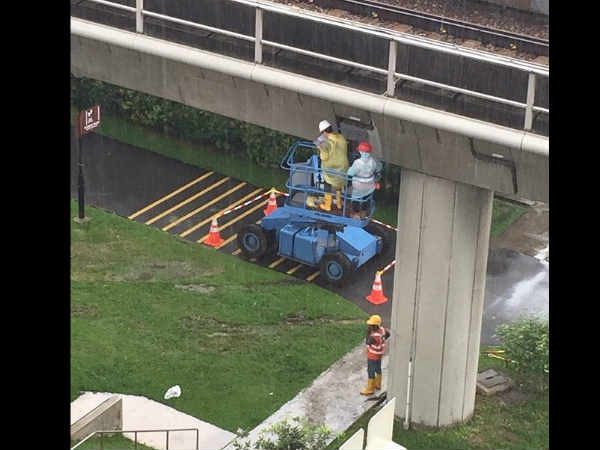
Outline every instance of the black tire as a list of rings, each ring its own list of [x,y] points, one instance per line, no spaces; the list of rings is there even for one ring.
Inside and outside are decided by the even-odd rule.
[[[326,281],[337,286],[343,285],[350,277],[352,270],[352,264],[344,254],[340,252],[327,254],[320,260],[320,276]]]
[[[264,256],[268,249],[268,240],[265,231],[259,226],[255,224],[248,224],[238,234],[237,239],[238,245],[243,255],[248,259],[253,258],[259,259]]]
[[[276,231],[274,230],[269,230],[271,231],[266,231],[265,233],[267,240],[267,251],[266,249],[265,255],[270,256],[274,255],[277,253],[278,249],[278,241],[276,237]]]
[[[387,249],[389,245],[389,241],[384,231],[379,228],[375,223],[371,222],[364,228],[364,230],[373,235],[381,238],[382,242],[382,246],[381,251],[379,254],[382,254]]]

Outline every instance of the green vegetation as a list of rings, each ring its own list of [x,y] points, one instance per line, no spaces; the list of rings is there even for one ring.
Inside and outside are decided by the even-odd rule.
[[[424,449],[526,449],[547,449],[549,445],[549,407],[548,376],[544,376],[542,381],[547,389],[540,389],[531,383],[528,375],[522,373],[500,360],[491,358],[482,352],[479,363],[479,372],[493,368],[512,378],[515,384],[511,390],[489,397],[477,394],[474,414],[468,423],[437,429],[432,429],[427,427],[415,426],[408,430],[404,430],[402,421],[396,420],[394,426],[393,441],[411,450]],[[344,436],[337,438],[326,449],[335,450],[357,430],[362,427],[366,433],[369,419],[377,412],[378,408],[373,408],[366,413],[345,432]]]
[[[549,371],[549,321],[540,319],[524,317],[514,322],[499,325],[496,331],[496,334],[506,352],[504,356],[512,363],[519,372],[528,374],[532,378],[539,376],[543,376],[544,372]],[[541,383],[542,388],[545,385]]]
[[[234,450],[289,450],[293,449],[304,450],[321,450],[325,448],[325,444],[333,434],[331,430],[324,425],[313,424],[305,418],[299,417],[293,417],[290,422],[287,418],[280,422],[267,427],[259,433],[258,439],[254,442],[243,439],[247,436],[243,433],[233,443]],[[271,438],[272,434],[277,438]]]
[[[317,286],[172,236],[159,230],[88,206],[85,214],[92,219],[82,225],[71,222],[71,401],[83,390],[141,395],[169,405],[228,430],[251,429],[282,406],[334,362],[357,345],[363,339],[365,312],[343,298]],[[175,383],[182,387],[182,397],[163,400],[164,392]],[[71,202],[71,217],[77,216],[77,202]]]
[[[495,198],[493,202],[492,220],[491,229],[491,237],[497,236],[505,230],[521,216],[527,211],[527,207],[511,202]]]

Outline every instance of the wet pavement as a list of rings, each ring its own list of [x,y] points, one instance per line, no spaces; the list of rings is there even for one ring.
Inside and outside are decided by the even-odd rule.
[[[202,241],[209,232],[211,217],[267,193],[267,189],[261,188],[130,145],[91,132],[83,138],[83,154],[85,185],[85,203],[158,228],[191,241]],[[549,264],[540,256],[548,246],[547,210],[533,207],[502,235],[490,241],[481,341],[482,345],[495,345],[494,330],[498,324],[514,320],[524,314],[548,318],[549,297],[548,288]],[[257,262],[262,265],[310,282],[337,293],[357,305],[369,314],[379,314],[389,324],[393,294],[393,267],[382,275],[383,291],[389,302],[379,305],[370,304],[365,297],[371,293],[375,274],[395,259],[395,231],[380,225],[376,226],[387,242],[383,252],[358,270],[351,284],[337,288],[322,281],[314,268],[276,257]],[[264,195],[260,200],[219,219],[219,226],[223,228],[221,235],[226,241],[219,251],[239,256],[235,235],[245,224],[260,221],[268,198]],[[71,149],[71,198],[77,199],[77,153],[74,144]],[[277,204],[282,205],[283,199],[280,195]]]

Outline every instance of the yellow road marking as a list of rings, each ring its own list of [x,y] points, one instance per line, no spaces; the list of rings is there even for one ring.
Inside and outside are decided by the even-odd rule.
[[[305,280],[310,282],[310,281],[314,280],[318,275],[319,277],[320,271],[316,271],[316,272],[308,276]]]
[[[262,188],[258,188],[246,196],[225,207],[225,208],[187,230],[183,232],[178,236],[184,237],[209,222],[214,218],[219,217],[223,211],[226,211],[242,203],[246,200],[254,195],[258,192],[262,190]],[[208,203],[209,205],[221,199],[219,197]]]
[[[226,239],[218,246],[215,248],[219,249],[224,246],[231,242],[232,241],[237,237],[237,233]]]
[[[292,274],[296,271],[301,267],[304,265],[300,263],[299,264],[286,272],[286,274]]]
[[[165,196],[156,201],[140,210],[128,216],[128,219],[133,219],[139,215],[143,213],[157,205],[165,201],[186,189],[191,186],[201,181],[214,173],[214,172],[210,171],[196,179]]]
[[[175,210],[196,199],[207,192],[217,187],[230,179],[230,177],[225,177],[202,191],[192,196],[176,205],[160,214],[149,220],[144,223],[147,225],[151,224]]]
[[[250,214],[259,208],[266,205],[268,201],[269,200],[265,200],[265,201],[260,202],[255,206],[234,219],[219,227],[219,230],[224,230],[222,229],[226,228],[240,220],[244,217]],[[203,237],[196,242],[201,243],[208,237],[208,234]]]
[[[207,208],[218,201],[234,192],[242,187],[248,183],[242,182],[209,202],[206,203],[200,207],[192,211],[184,216],[169,224],[162,228],[163,231],[167,231],[178,224],[201,211]]]
[[[286,258],[284,257],[279,258],[279,259],[272,263],[267,267],[272,268],[274,268],[275,267],[284,261],[285,261]]]

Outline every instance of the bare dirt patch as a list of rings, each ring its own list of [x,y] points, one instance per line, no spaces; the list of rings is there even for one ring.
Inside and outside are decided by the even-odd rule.
[[[91,305],[71,304],[71,317],[88,318],[94,318],[98,316],[99,310],[97,306]]]
[[[203,294],[208,294],[214,292],[216,288],[213,286],[206,285],[200,284],[195,284],[185,285],[177,284],[173,287],[180,289],[190,292],[198,293]]]

